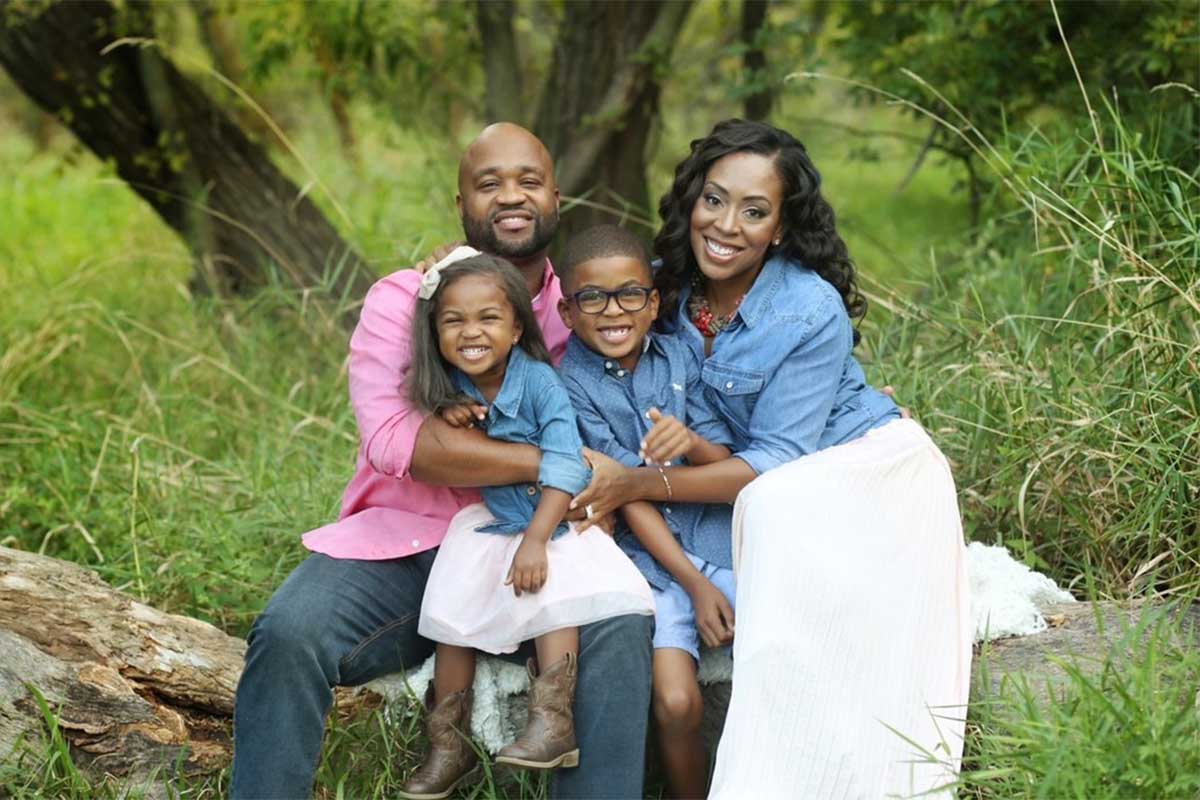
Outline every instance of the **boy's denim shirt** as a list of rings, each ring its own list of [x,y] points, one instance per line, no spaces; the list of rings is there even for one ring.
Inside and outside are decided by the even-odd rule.
[[[643,352],[633,372],[622,369],[619,364],[589,349],[578,337],[571,335],[559,370],[576,411],[585,444],[630,467],[641,466],[640,443],[652,425],[645,414],[651,406],[682,421],[694,432],[714,443],[731,446],[730,432],[706,401],[700,379],[700,362],[686,343],[676,337],[652,333],[643,341]],[[685,550],[717,566],[732,567],[730,504],[662,503],[657,506]],[[662,590],[674,579],[645,549],[624,524],[618,531],[618,542],[651,584]]]
[[[480,494],[497,521],[477,528],[484,533],[518,534],[526,530],[541,498],[542,487],[555,488],[574,496],[588,485],[591,475],[581,455],[582,445],[570,399],[562,382],[551,366],[532,358],[519,347],[514,347],[511,352],[500,391],[493,402],[488,403],[466,375],[454,368],[452,375],[456,387],[481,404],[489,406],[482,425],[490,438],[509,442],[533,444],[542,451],[538,482],[480,488]],[[552,536],[558,537],[569,529],[565,523],[560,522]]]
[[[702,375],[705,394],[732,431],[734,453],[760,474],[804,455],[853,440],[869,430],[901,417],[895,402],[867,384],[863,370],[852,354],[853,328],[839,292],[814,271],[783,257],[769,258],[739,308],[732,323],[715,337],[711,355],[703,362]],[[683,288],[675,329],[699,357],[704,359],[704,339],[686,315],[690,285]]]

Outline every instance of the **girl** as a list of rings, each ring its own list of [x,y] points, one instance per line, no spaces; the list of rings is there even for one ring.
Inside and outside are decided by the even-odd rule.
[[[692,144],[659,208],[663,224],[654,246],[664,263],[654,279],[662,299],[660,317],[701,356],[704,393],[733,433],[733,458],[702,466],[658,469],[625,467],[589,454],[595,474],[590,488],[575,499],[598,515],[637,499],[666,501],[668,484],[676,502],[734,502],[733,561],[737,577],[733,689],[709,797],[878,797],[930,793],[953,780],[961,752],[970,669],[971,645],[964,549],[953,481],[944,457],[918,424],[901,416],[890,399],[870,387],[852,352],[858,336],[851,322],[866,310],[854,282],[855,269],[820,190],[821,179],[802,144],[785,131],[760,123],[729,119]]]
[[[531,691],[528,723],[520,739],[501,750],[496,762],[541,770],[579,764],[572,715],[578,648],[578,625],[629,613],[653,613],[647,582],[607,535],[598,529],[577,530],[562,521],[571,497],[586,486],[590,474],[580,455],[582,447],[568,395],[550,364],[524,279],[510,263],[463,247],[424,274],[413,322],[413,363],[406,381],[414,403],[456,425],[479,424],[492,438],[538,446],[542,454],[538,483],[481,489],[486,506],[468,506],[453,520],[430,574],[417,630],[438,643],[433,688],[434,707],[429,716],[431,752],[401,793],[406,798],[446,798],[475,766],[476,757],[468,741],[476,649],[492,653],[512,653],[524,639],[535,639],[539,675],[530,660]]]

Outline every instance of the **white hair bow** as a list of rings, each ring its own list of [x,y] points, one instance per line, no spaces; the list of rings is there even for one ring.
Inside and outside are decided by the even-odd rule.
[[[477,249],[463,245],[456,248],[426,271],[422,277],[418,294],[419,299],[427,300],[431,298],[441,283],[441,270],[455,262],[482,254]]]

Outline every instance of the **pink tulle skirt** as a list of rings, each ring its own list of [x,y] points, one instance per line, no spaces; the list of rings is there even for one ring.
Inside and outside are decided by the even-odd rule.
[[[504,583],[513,557],[524,536],[477,532],[476,528],[493,520],[485,504],[468,505],[453,518],[433,565],[422,604],[418,633],[436,642],[469,647],[496,654],[514,652],[520,643],[557,629],[578,626],[625,614],[654,614],[654,603],[648,583],[607,533],[595,527],[579,531],[573,524],[569,532],[550,541],[547,546],[549,565],[547,581],[537,593],[516,596],[511,586]]]

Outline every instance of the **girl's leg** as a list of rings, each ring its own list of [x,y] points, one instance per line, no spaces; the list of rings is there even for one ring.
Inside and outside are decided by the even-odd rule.
[[[549,632],[535,639],[535,645],[540,672],[559,662],[568,652],[578,655],[579,647],[579,635],[577,627],[570,627]]]
[[[476,654],[474,649],[438,643],[436,647],[436,655],[434,679],[434,699],[437,703],[451,694],[471,688],[474,680],[476,665]]]
[[[689,652],[673,647],[655,649],[653,659],[653,710],[658,739],[671,796],[677,798],[704,798],[707,790],[708,757],[701,731],[703,704],[698,682],[696,661]]]

